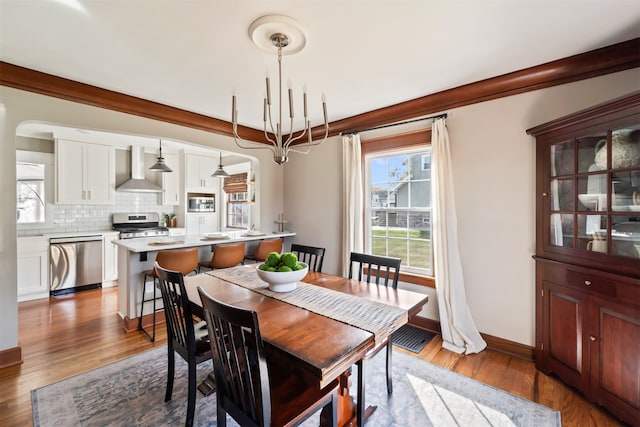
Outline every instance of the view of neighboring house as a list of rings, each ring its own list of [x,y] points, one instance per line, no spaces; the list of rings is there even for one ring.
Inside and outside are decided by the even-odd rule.
[[[385,171],[378,171],[378,176],[384,176],[386,181],[371,182],[371,218],[373,226],[409,228],[409,229],[428,230],[430,226],[431,215],[430,211],[415,212],[415,210],[410,213],[403,211],[409,208],[429,208],[431,204],[430,174],[431,170],[431,151],[425,151],[407,156],[395,156],[389,159],[384,165],[401,165],[391,168],[387,167]],[[376,175],[376,171],[372,171],[372,179]]]

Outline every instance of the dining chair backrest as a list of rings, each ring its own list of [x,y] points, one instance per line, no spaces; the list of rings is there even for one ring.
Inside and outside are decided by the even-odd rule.
[[[292,243],[291,248],[291,252],[297,255],[299,261],[305,263],[309,266],[309,270],[317,272],[321,272],[322,268],[323,260],[325,252],[325,248],[302,245],[300,244]]]
[[[174,271],[177,271],[185,275],[197,270],[198,264],[198,247],[191,247],[193,248],[165,250],[157,252],[156,261],[163,269]]]
[[[396,290],[399,277],[401,258],[374,255],[352,252],[350,256],[349,279],[353,278],[355,272],[357,271],[357,279],[371,284],[371,278],[374,277],[374,283],[378,285],[391,286]]]
[[[190,427],[194,424],[196,396],[196,365],[209,360],[212,356],[207,327],[204,322],[194,323],[191,306],[184,284],[183,274],[179,271],[168,270],[162,267],[156,262],[154,266],[154,270],[159,282],[164,308],[167,332],[167,352],[168,356],[167,377],[167,383],[165,395],[165,402],[171,401],[175,372],[175,357],[174,352],[179,354],[188,364],[187,406],[185,427]]]
[[[257,248],[256,252],[253,257],[256,261],[264,261],[271,252],[282,253],[283,241],[280,237],[279,239],[260,240]]]
[[[193,317],[191,313],[191,307],[184,284],[182,272],[169,270],[161,267],[156,260],[155,270],[160,282],[160,292],[162,295],[162,302],[164,306],[164,314],[167,325],[167,339],[171,340],[175,345],[174,349],[187,361],[190,349],[195,353],[195,334],[193,328]]]
[[[219,269],[232,267],[242,263],[245,255],[245,242],[238,242],[236,243],[222,244],[216,245],[212,256],[210,266],[215,269]]]
[[[203,306],[211,340],[218,404],[241,425],[267,426],[271,424],[271,407],[268,371],[263,342],[259,328],[257,312],[231,306],[214,299],[199,287],[198,289]]]
[[[160,266],[157,260],[154,268],[159,279],[159,287],[161,291],[165,315],[168,339],[176,352],[177,352],[187,361],[193,356],[206,353],[209,349],[204,344],[197,348],[192,311],[191,307],[184,284],[183,276],[182,272],[169,270]]]

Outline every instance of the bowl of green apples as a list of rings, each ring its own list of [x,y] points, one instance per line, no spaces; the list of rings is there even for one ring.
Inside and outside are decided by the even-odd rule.
[[[258,277],[269,285],[269,289],[275,292],[287,292],[293,290],[297,287],[297,283],[305,277],[308,272],[308,265],[299,261],[295,253],[287,252],[280,254],[276,252],[271,252],[263,263],[257,265],[256,270]]]

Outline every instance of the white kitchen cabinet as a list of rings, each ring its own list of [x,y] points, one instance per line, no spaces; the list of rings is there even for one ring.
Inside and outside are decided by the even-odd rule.
[[[56,204],[115,204],[115,151],[112,146],[69,140],[57,139],[55,148],[56,170]]]
[[[49,242],[47,238],[40,236],[35,236],[31,237],[17,237],[17,288],[18,302],[49,297],[49,284],[48,275],[49,263],[48,259],[49,246]]]
[[[216,215],[213,213],[187,213],[186,218],[186,234],[195,236],[202,235],[205,233],[214,232],[218,229]]]
[[[170,154],[164,153],[165,164],[174,172],[166,173],[162,173],[162,186],[164,191],[162,196],[163,198],[163,205],[179,205],[180,203],[179,179],[180,175],[180,168],[177,154]]]
[[[118,255],[118,251],[117,246],[110,242],[119,238],[119,232],[109,232],[103,234],[103,287],[105,287],[116,283],[108,283],[111,282],[115,282],[118,278],[118,265],[117,261]]]
[[[211,176],[217,169],[220,159],[201,155],[191,154],[186,154],[186,185],[187,189],[196,189],[200,191],[206,189],[214,194],[219,186],[219,179]]]

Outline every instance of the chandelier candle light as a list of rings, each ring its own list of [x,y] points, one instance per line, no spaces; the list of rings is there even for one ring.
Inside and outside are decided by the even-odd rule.
[[[290,123],[288,135],[284,141],[283,128],[282,81],[282,61],[283,49],[290,47],[283,54],[294,54],[303,49],[306,44],[306,37],[298,22],[289,17],[278,15],[268,15],[254,21],[249,28],[249,33],[256,45],[272,53],[274,46],[277,50],[278,66],[278,121],[274,124],[272,117],[272,106],[270,78],[266,77],[266,95],[263,101],[263,117],[265,138],[270,144],[251,143],[243,140],[239,137],[237,130],[237,120],[236,95],[232,95],[232,113],[233,137],[238,147],[245,149],[270,149],[273,154],[275,163],[282,165],[288,161],[288,155],[290,151],[305,154],[309,153],[312,146],[319,145],[325,141],[328,135],[328,122],[326,100],[323,94],[322,101],[325,134],[322,140],[318,142],[312,141],[311,123],[308,117],[306,88],[303,94],[303,107],[305,128],[296,135],[293,129],[294,110],[293,105],[293,88],[288,88],[289,115]],[[307,143],[293,144],[306,136]],[[269,124],[270,132],[267,131],[267,120]],[[287,32],[295,36],[290,37]]]

